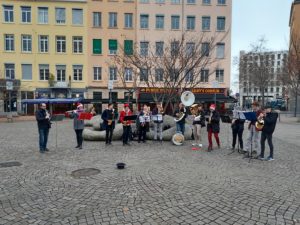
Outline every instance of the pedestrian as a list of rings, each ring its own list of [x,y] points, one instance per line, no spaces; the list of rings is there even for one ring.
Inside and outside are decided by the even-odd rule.
[[[220,131],[220,116],[218,112],[217,113],[215,104],[211,104],[210,108],[210,114],[208,120],[207,126],[208,138],[209,145],[208,147],[208,151],[212,151],[213,150],[212,135],[213,133],[218,146],[219,149],[220,147],[220,142],[218,134]]]
[[[48,138],[49,132],[50,127],[51,129],[50,114],[46,108],[46,104],[45,103],[41,103],[39,111],[38,109],[35,114],[37,122],[39,135],[39,149],[40,153],[44,153],[45,151],[49,151],[49,149],[47,147]]]
[[[201,148],[203,146],[201,142],[201,131],[202,127],[205,127],[205,115],[202,104],[193,104],[190,108],[193,118],[193,130],[194,138],[196,143],[191,144],[194,146],[197,146]]]
[[[184,135],[185,129],[185,119],[187,116],[186,109],[183,103],[180,103],[178,109],[176,110],[175,111],[174,115],[176,123],[176,132],[178,133],[182,133],[180,134]]]
[[[163,103],[157,103],[155,108],[152,111],[152,118],[154,125],[154,140],[157,141],[157,137],[159,136],[159,139],[161,143],[163,139],[162,133],[163,129],[163,116],[165,115],[164,110],[162,104]]]
[[[123,146],[127,145],[131,145],[129,143],[129,136],[131,129],[131,120],[125,120],[125,116],[132,116],[132,113],[129,107],[129,104],[125,103],[127,104],[124,104],[124,108],[120,113],[120,121],[123,125],[123,133],[122,137],[123,141]]]
[[[82,137],[84,126],[84,120],[82,120],[79,118],[81,113],[85,112],[85,111],[82,104],[78,104],[77,107],[77,109],[72,112],[70,116],[72,119],[73,117],[73,127],[76,134],[77,146],[74,148],[82,149],[83,137]]]
[[[107,109],[105,109],[101,116],[101,117],[103,121],[103,126],[106,131],[106,137],[105,139],[106,145],[111,145],[112,138],[113,134],[113,131],[115,127],[115,114],[114,110],[113,105],[112,103],[109,103]]]
[[[143,110],[140,111],[138,119],[139,119],[139,128],[138,143],[140,143],[142,141],[144,144],[146,141],[146,134],[149,130],[150,122],[150,114],[148,106],[146,104],[143,106]]]
[[[237,111],[236,114],[236,118],[233,118],[231,127],[232,129],[232,134],[233,138],[232,143],[232,150],[236,149],[235,148],[236,142],[237,136],[238,138],[238,144],[240,148],[240,151],[243,152],[243,135],[245,119],[242,119],[240,115],[240,112]]]

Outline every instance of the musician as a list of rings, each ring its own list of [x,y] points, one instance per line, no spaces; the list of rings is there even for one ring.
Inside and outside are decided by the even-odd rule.
[[[257,119],[255,120],[250,122],[248,126],[249,134],[245,148],[245,156],[243,157],[247,158],[250,157],[250,153],[251,145],[253,146],[253,154],[257,154],[259,146],[259,130],[256,129],[255,124],[257,120]],[[252,104],[252,108],[253,112],[256,112],[256,118],[259,116],[262,111],[260,109],[259,103],[255,101]]]
[[[181,103],[180,102],[179,107],[175,112],[174,117],[176,117],[178,119],[182,117],[182,119],[176,122],[176,132],[182,133],[184,136],[185,128],[185,119],[187,116],[186,109],[183,103]]]
[[[212,135],[213,133],[218,146],[219,149],[220,147],[220,142],[218,134],[220,131],[220,116],[218,112],[217,113],[215,104],[211,104],[209,110],[210,108],[210,114],[208,120],[207,126],[208,138],[209,145],[208,147],[208,151],[212,151],[213,150]]]
[[[129,104],[124,104],[124,108],[120,113],[120,121],[123,125],[123,146],[128,145],[130,145],[128,141],[131,128],[131,121],[129,120],[125,121],[124,118],[126,116],[131,116],[132,114],[132,113],[129,107]]]
[[[245,119],[241,119],[240,115],[241,114],[237,111],[235,116],[237,117],[233,118],[231,127],[232,129],[233,140],[232,141],[232,150],[236,149],[235,148],[237,136],[238,136],[239,145],[242,151],[243,149],[243,135]]]
[[[150,120],[150,114],[148,106],[145,104],[140,112],[138,116],[139,120],[139,128],[138,143],[140,143],[142,141],[144,144],[146,141],[146,134],[149,130]]]
[[[154,124],[154,140],[157,141],[157,137],[159,134],[159,138],[160,142],[162,142],[163,136],[162,137],[163,123],[163,116],[165,115],[164,110],[162,104],[163,103],[157,103],[155,107],[152,111],[152,116]]]
[[[270,150],[270,154],[268,158],[265,160],[270,161],[274,160],[273,155],[273,149],[274,149],[272,141],[272,136],[275,129],[278,116],[278,113],[274,112],[272,112],[272,110],[270,106],[267,106],[263,112],[259,115],[258,120],[264,119],[264,125],[262,129],[261,138],[260,143],[261,141],[261,152],[259,157],[257,158],[263,160],[264,160],[265,142],[267,139]]]
[[[76,134],[77,146],[74,148],[82,149],[83,138],[82,135],[84,127],[84,120],[80,120],[79,118],[81,113],[85,112],[85,111],[82,104],[78,104],[76,110],[73,110],[70,116],[70,118],[73,118],[73,127]]]
[[[113,134],[113,131],[115,127],[115,111],[112,103],[109,103],[107,109],[105,109],[101,116],[101,117],[103,121],[103,126],[106,131],[106,140],[105,138],[106,145],[111,145],[112,138]]]
[[[46,104],[45,103],[41,103],[39,111],[38,109],[35,114],[37,122],[39,135],[39,149],[40,153],[45,153],[45,151],[49,151],[49,149],[47,147],[48,138],[49,132],[50,127],[51,129],[50,115],[46,108]]]
[[[203,109],[203,105],[201,104],[196,104],[191,106],[191,112],[193,116],[193,131],[196,143],[192,145],[197,145],[200,147],[202,147],[201,140],[201,128],[204,127],[205,127],[205,114]]]

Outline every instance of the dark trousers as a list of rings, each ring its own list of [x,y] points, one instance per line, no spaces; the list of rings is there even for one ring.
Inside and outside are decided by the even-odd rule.
[[[45,150],[47,146],[48,136],[49,132],[49,128],[40,128],[38,129],[39,133],[39,145],[40,151],[45,151]]]
[[[111,143],[112,139],[113,131],[113,127],[108,125],[106,127],[106,140],[105,138],[106,144]]]
[[[141,126],[140,124],[139,131],[138,139],[139,143],[142,139],[143,142],[146,141],[146,137],[147,127],[145,126]]]
[[[83,129],[75,129],[76,137],[77,141],[77,145],[80,146],[82,146],[83,139],[82,135],[83,131]]]
[[[270,157],[274,158],[273,157],[273,147],[272,138],[272,134],[268,134],[263,132],[261,134],[261,153],[260,155],[263,159],[264,155],[265,147],[265,143],[266,139],[267,139],[270,150]]]
[[[123,126],[123,143],[126,144],[128,143],[129,134],[131,129],[131,126]]]
[[[236,143],[237,136],[238,136],[239,144],[241,149],[243,149],[243,130],[245,129],[232,129],[233,140],[232,145],[233,149],[235,147]]]

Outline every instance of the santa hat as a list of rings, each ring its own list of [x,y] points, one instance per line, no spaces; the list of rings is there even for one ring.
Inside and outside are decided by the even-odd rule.
[[[210,106],[210,110],[211,109],[215,110],[216,106],[215,104],[211,104]]]
[[[80,102],[78,105],[77,103],[77,108],[83,107],[83,106]]]
[[[125,107],[129,107],[129,104],[125,103],[124,106]]]

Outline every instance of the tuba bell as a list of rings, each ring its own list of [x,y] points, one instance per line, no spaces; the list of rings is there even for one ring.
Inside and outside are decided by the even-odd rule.
[[[186,91],[181,94],[181,102],[182,102],[184,106],[190,106],[194,103],[195,99],[195,95],[190,91]],[[184,118],[186,113],[186,109],[184,107],[184,112],[180,112],[178,116],[174,119],[176,123],[177,122],[178,122]]]

